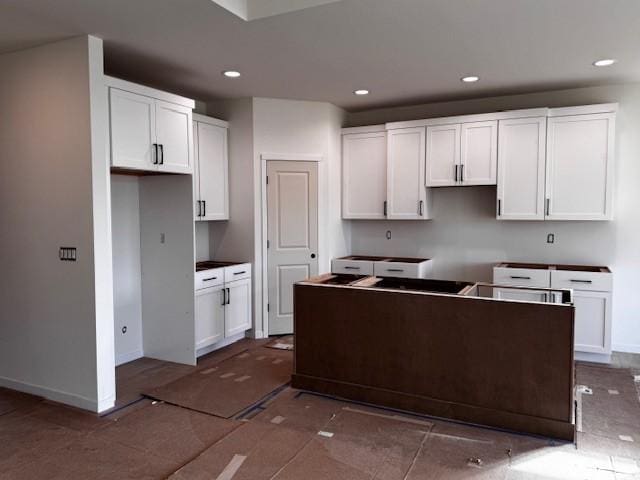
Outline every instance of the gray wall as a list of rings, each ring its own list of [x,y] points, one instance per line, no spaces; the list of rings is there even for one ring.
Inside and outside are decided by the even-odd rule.
[[[111,407],[115,393],[113,365],[113,323],[111,292],[111,244],[109,228],[108,181],[104,141],[104,90],[102,86],[102,45],[100,39],[81,37],[0,56],[0,112],[0,215],[3,227],[0,236],[3,276],[0,292],[0,384],[95,410]],[[78,262],[61,262],[58,257],[59,246],[77,247]]]
[[[433,189],[434,220],[421,222],[352,221],[352,254],[386,254],[434,257],[435,274],[441,278],[467,280],[490,280],[493,263],[506,260],[519,261],[597,264],[610,266],[614,273],[613,349],[640,352],[640,297],[636,292],[637,276],[640,271],[640,110],[640,84],[626,84],[500,97],[378,110],[350,114],[347,119],[349,127],[395,121],[463,114],[483,113],[506,109],[567,106],[597,103],[619,102],[620,108],[617,119],[614,206],[614,220],[610,222],[549,222],[496,221],[495,217],[496,187],[465,187]],[[546,243],[547,233],[554,233],[556,242],[551,245]],[[391,241],[384,238],[387,230],[393,232]]]

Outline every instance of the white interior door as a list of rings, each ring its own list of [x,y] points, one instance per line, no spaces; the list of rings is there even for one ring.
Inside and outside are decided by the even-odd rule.
[[[497,149],[498,129],[497,121],[489,121],[485,122],[474,122],[462,124],[461,131],[461,162],[459,178],[464,185],[495,185],[497,182]]]
[[[157,142],[160,149],[158,163],[158,169],[163,171],[177,173],[193,173],[192,161],[193,141],[192,128],[192,111],[186,107],[156,100],[156,126]]]
[[[318,273],[318,223],[317,162],[289,161],[267,161],[267,236],[268,242],[267,257],[268,279],[268,335],[293,333],[293,284]]]
[[[452,186],[457,184],[458,178],[458,173],[457,169],[460,163],[460,142],[461,128],[460,124],[449,124],[451,125],[433,126],[426,127],[426,186]]]
[[[111,88],[109,92],[110,110],[110,124],[111,164],[116,167],[121,167],[145,170],[156,170],[153,145],[156,141],[155,130],[155,106],[152,98],[116,89]]]
[[[199,122],[193,122],[197,127],[197,146],[199,190],[199,200],[203,201],[200,220],[221,220],[228,219],[228,187],[227,129],[222,127]]]

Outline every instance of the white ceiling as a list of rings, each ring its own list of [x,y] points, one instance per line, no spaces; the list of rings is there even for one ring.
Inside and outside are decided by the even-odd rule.
[[[80,34],[93,34],[105,39],[105,60],[108,73],[204,100],[232,97],[259,96],[327,101],[351,110],[393,105],[600,84],[640,81],[640,0],[344,0],[246,22],[210,0],[0,0],[0,53]],[[590,64],[596,59],[609,57],[620,60],[611,68],[595,68]],[[220,74],[224,69],[236,69],[243,73],[239,79],[227,79]],[[461,84],[459,77],[472,74],[482,77],[477,84]],[[351,92],[358,87],[372,90],[368,97],[355,97]]]

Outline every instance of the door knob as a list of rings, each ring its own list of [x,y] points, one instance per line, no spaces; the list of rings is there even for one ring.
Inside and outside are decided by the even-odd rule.
[[[316,254],[314,253],[312,253],[311,256],[312,259],[315,259],[316,258]]]

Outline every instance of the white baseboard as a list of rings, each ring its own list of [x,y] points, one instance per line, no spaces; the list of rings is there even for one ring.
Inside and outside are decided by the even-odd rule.
[[[115,365],[118,366],[132,361],[143,357],[145,355],[142,350],[135,351],[116,355],[115,360]]]
[[[45,398],[57,402],[94,412],[100,412],[113,407],[115,403],[115,397],[112,397],[98,401],[83,396],[46,387],[32,384],[4,377],[0,377],[0,386]]]
[[[640,354],[640,345],[632,344],[614,344],[612,347],[613,351],[627,353],[631,353]]]

